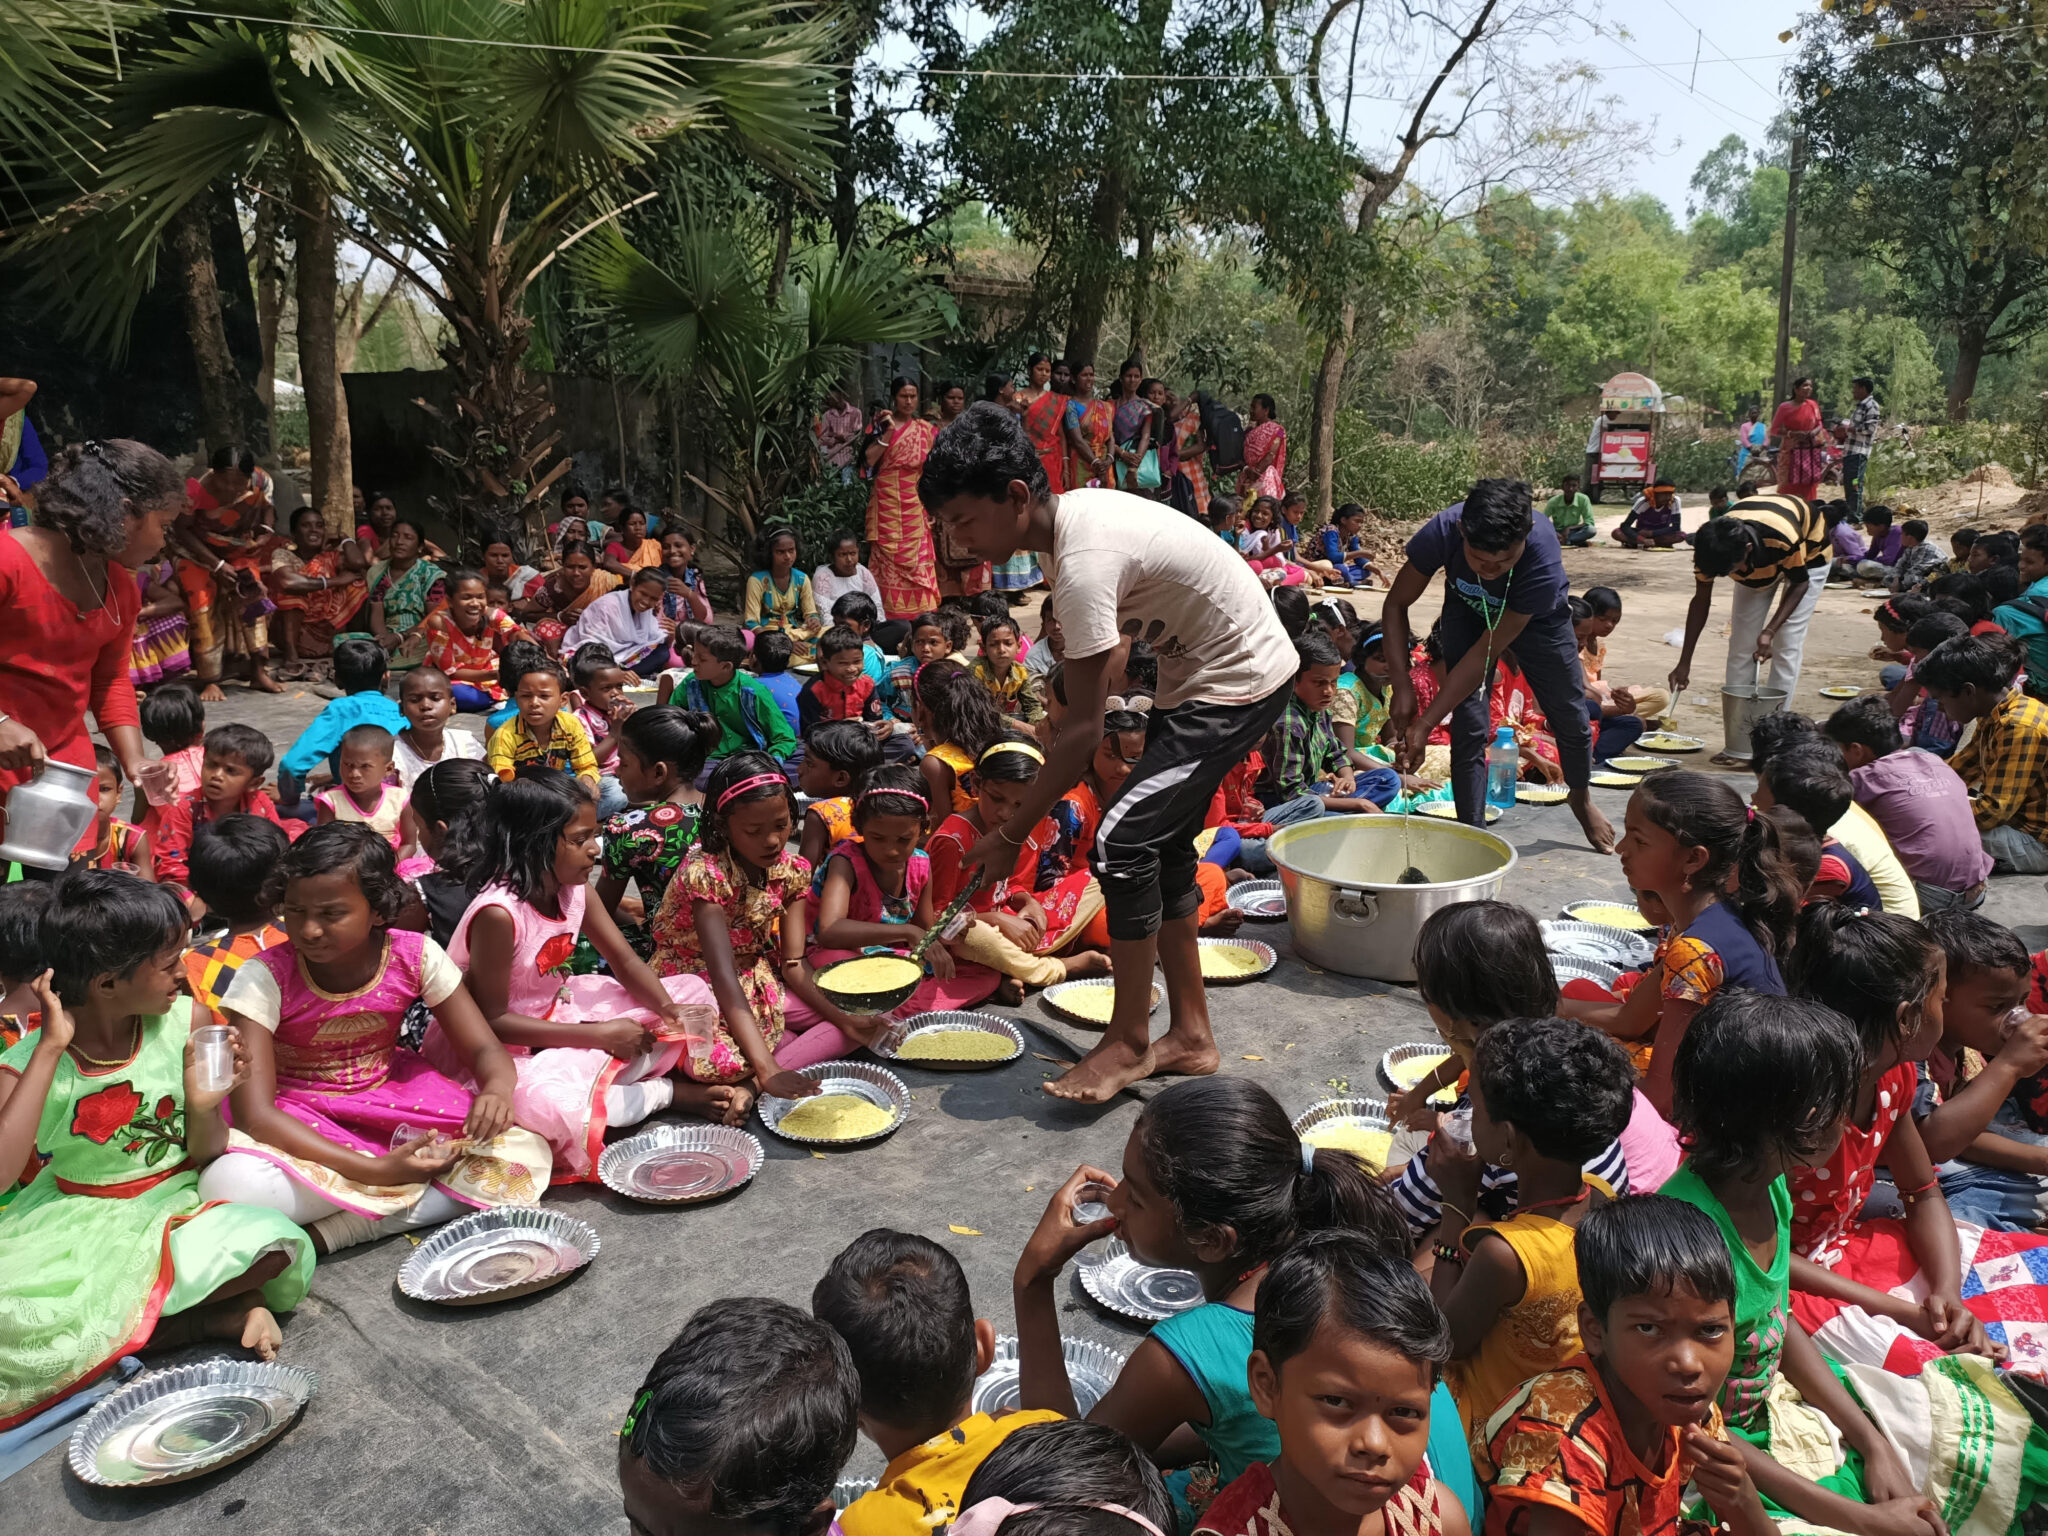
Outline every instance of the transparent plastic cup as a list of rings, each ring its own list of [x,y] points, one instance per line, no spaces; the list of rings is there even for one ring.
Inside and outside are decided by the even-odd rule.
[[[1078,1225],[1085,1225],[1109,1218],[1112,1213],[1106,1202],[1111,1186],[1093,1182],[1082,1185],[1076,1192],[1073,1208],[1073,1220]]]
[[[1467,1152],[1472,1151],[1474,1144],[1471,1129],[1472,1109],[1467,1105],[1441,1115],[1438,1124],[1438,1132],[1444,1135],[1450,1143]]]
[[[222,1092],[231,1087],[234,1076],[234,1030],[227,1025],[206,1025],[192,1032],[195,1055],[195,1081],[198,1089],[205,1092]]]

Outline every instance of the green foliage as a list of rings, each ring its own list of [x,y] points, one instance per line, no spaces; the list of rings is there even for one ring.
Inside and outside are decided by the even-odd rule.
[[[1379,514],[1400,519],[1425,517],[1459,500],[1477,476],[1479,459],[1477,439],[1455,436],[1434,442],[1419,442],[1380,433],[1362,411],[1342,411],[1337,415],[1333,499],[1338,505],[1352,500]]]
[[[2048,458],[2036,433],[2021,425],[1971,422],[1916,429],[1908,442],[1889,435],[1879,438],[1870,463],[1867,482],[1870,495],[1885,495],[1902,488],[1922,487],[1958,479],[1985,463],[1997,462],[2009,470],[2023,484],[2035,484],[2048,472]]]
[[[829,539],[843,529],[862,536],[872,484],[859,480],[844,484],[829,469],[824,475],[788,490],[766,520],[771,524],[786,523],[794,529],[799,539],[799,563],[806,568],[824,563]]]

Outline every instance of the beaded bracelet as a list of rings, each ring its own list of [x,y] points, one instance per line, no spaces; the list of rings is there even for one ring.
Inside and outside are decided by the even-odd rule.
[[[1451,1245],[1439,1242],[1433,1245],[1432,1251],[1435,1258],[1440,1261],[1463,1265],[1467,1259],[1467,1255]]]

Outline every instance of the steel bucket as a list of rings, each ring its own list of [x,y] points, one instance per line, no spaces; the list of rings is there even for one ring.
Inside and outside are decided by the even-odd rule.
[[[1406,984],[1415,981],[1414,952],[1419,929],[1432,913],[1459,902],[1497,898],[1519,855],[1507,841],[1481,828],[1431,818],[1364,815],[1316,818],[1277,829],[1266,846],[1285,889],[1294,951],[1305,962],[1344,974]],[[1399,885],[1397,876],[1410,863],[1437,878],[1426,884]]]
[[[1755,721],[1786,706],[1789,695],[1786,690],[1746,685],[1731,685],[1722,687],[1721,696],[1724,719],[1724,751],[1730,756],[1746,759],[1752,756],[1751,732]]]
[[[53,760],[46,760],[37,778],[15,786],[6,798],[6,841],[0,844],[0,862],[15,862],[43,869],[62,870],[68,866],[73,852],[97,815],[96,768],[83,768]]]

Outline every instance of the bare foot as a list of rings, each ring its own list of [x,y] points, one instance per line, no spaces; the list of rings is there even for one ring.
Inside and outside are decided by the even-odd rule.
[[[1109,954],[1096,950],[1083,950],[1064,958],[1067,979],[1112,975],[1112,962]]]
[[[1022,984],[1015,978],[1006,976],[1002,979],[992,997],[993,1002],[1007,1006],[1020,1006],[1024,999],[1024,990]]]
[[[252,690],[275,694],[284,692],[284,686],[271,677],[266,667],[259,665],[250,673],[249,686]]]
[[[756,1098],[752,1089],[740,1084],[705,1084],[678,1077],[672,1107],[687,1115],[720,1125],[736,1126],[742,1123]]]
[[[1152,1045],[1153,1075],[1173,1075],[1202,1076],[1215,1074],[1220,1066],[1220,1055],[1212,1041],[1193,1041],[1185,1038],[1177,1031],[1169,1030],[1168,1034]]]
[[[206,683],[199,696],[202,702],[225,702],[226,697],[219,685],[219,681],[215,680]]]
[[[1072,1102],[1087,1104],[1106,1104],[1126,1087],[1151,1075],[1154,1065],[1154,1055],[1151,1048],[1136,1054],[1121,1043],[1105,1040],[1057,1080],[1042,1084],[1048,1095]]]
[[[1616,837],[1611,825],[1600,810],[1591,801],[1587,791],[1579,791],[1573,797],[1573,810],[1587,836],[1593,851],[1603,855],[1611,855],[1615,849]]]
[[[199,1333],[204,1337],[234,1340],[264,1361],[275,1360],[283,1343],[281,1328],[273,1314],[262,1304],[259,1292],[249,1292],[205,1308],[199,1316]]]

